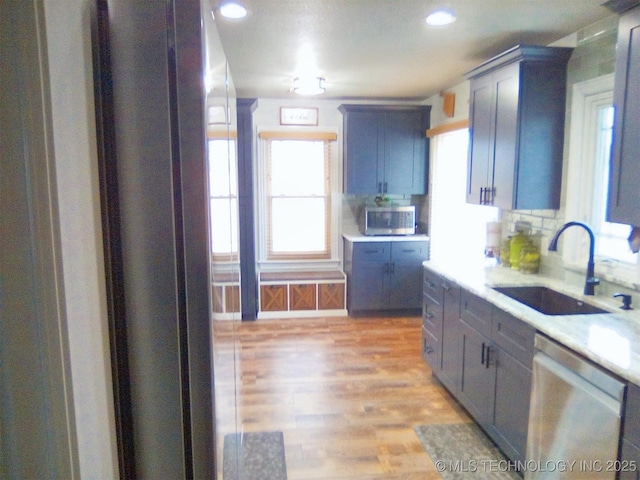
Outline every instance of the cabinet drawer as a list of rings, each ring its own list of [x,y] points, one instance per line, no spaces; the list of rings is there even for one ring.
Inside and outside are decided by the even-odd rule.
[[[438,339],[433,336],[426,328],[422,327],[422,357],[425,362],[434,370],[438,369],[439,345]]]
[[[492,331],[492,338],[494,343],[507,352],[527,367],[531,369],[534,351],[534,343],[535,329],[524,322],[497,308],[493,308]]]
[[[374,261],[388,261],[390,258],[390,242],[358,242],[353,244],[353,262]]]
[[[344,303],[345,293],[344,284],[340,283],[333,284],[318,284],[318,310],[337,309],[344,309]]]
[[[442,337],[441,336],[443,321],[443,309],[442,305],[431,302],[428,296],[424,295],[423,297],[422,320],[423,326],[427,328],[432,334],[438,338]]]
[[[421,262],[428,258],[428,242],[422,241],[400,241],[391,243],[391,258],[395,261],[412,261]]]
[[[261,311],[286,311],[288,303],[287,285],[262,285],[260,288],[260,307]]]
[[[461,293],[461,319],[465,321],[468,325],[472,327],[487,337],[491,336],[491,331],[492,313],[493,309],[492,305],[483,299],[467,291],[463,290]]]
[[[423,293],[429,296],[433,301],[437,303],[441,303],[442,289],[442,282],[441,277],[437,275],[426,269],[424,269],[423,274]]]
[[[289,287],[289,294],[290,310],[316,310],[316,284],[291,284]]]

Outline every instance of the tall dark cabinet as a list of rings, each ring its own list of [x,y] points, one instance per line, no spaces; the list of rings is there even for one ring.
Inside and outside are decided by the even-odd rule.
[[[626,10],[630,5],[639,3],[620,0],[607,2],[607,6],[618,11],[623,10],[619,23],[616,54],[614,96],[615,116],[610,175],[608,214],[608,221],[640,226],[640,189],[638,189],[638,180],[640,176],[640,135],[638,135],[638,125],[640,121],[640,56],[640,6]]]
[[[562,171],[565,114],[566,64],[572,52],[571,48],[527,46],[516,46],[479,66],[466,75],[470,80],[470,144],[468,164],[467,202],[477,204],[492,205],[507,209],[559,209]]]
[[[394,194],[426,194],[427,190],[428,155],[428,140],[425,133],[429,126],[430,106],[370,105],[345,105],[340,105],[339,110],[343,115],[344,155],[344,193],[365,195],[389,193]]]

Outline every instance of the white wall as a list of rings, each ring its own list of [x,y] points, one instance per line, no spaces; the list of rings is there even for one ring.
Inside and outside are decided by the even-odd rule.
[[[109,349],[98,178],[91,50],[90,17],[91,0],[58,0],[44,2],[49,66],[51,107],[61,243],[65,307],[66,309],[80,475],[84,479],[100,479],[117,478],[118,474]]]

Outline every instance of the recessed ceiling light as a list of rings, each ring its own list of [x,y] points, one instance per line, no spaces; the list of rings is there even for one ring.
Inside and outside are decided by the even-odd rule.
[[[239,4],[234,2],[227,2],[219,5],[219,10],[222,16],[229,19],[239,19],[244,18],[247,14],[246,8]]]
[[[426,18],[427,25],[432,26],[443,26],[448,25],[455,22],[456,18],[454,14],[451,10],[443,9],[438,9],[429,14]]]

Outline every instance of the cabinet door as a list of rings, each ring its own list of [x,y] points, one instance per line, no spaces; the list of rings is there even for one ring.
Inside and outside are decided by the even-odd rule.
[[[527,368],[503,350],[497,348],[493,351],[495,363],[495,396],[492,427],[490,433],[498,445],[507,455],[511,460],[524,461],[525,458],[530,398],[530,389],[532,377],[531,369]]]
[[[391,242],[391,262],[389,270],[389,296],[390,308],[397,309],[421,309],[422,297],[423,271],[422,262],[427,259],[428,253],[428,241],[400,241],[398,242]]]
[[[491,168],[492,172],[492,178],[490,184],[493,188],[492,205],[507,209],[512,209],[514,200],[514,178],[516,170],[518,131],[519,79],[520,65],[516,63],[495,71],[492,77],[494,96],[495,122],[493,164]]]
[[[421,261],[411,261],[403,260],[397,261],[393,260],[389,266],[389,306],[386,308],[395,309],[420,309],[422,305],[422,293],[420,287],[422,283],[422,268]]]
[[[391,248],[390,242],[367,241],[353,243],[352,257],[351,256],[349,285],[347,290],[349,310],[372,310],[388,308],[388,274],[390,266]]]
[[[458,378],[460,331],[460,288],[442,279],[442,288],[444,293],[443,308],[443,319],[442,334],[440,342],[441,356],[441,370],[438,376],[444,385],[456,396],[458,388]]]
[[[640,226],[640,191],[637,186],[640,175],[640,135],[638,135],[638,125],[640,121],[640,54],[640,7],[636,7],[621,16],[618,29],[618,41],[616,49],[614,104],[616,108],[614,130],[609,190],[608,221]]]
[[[494,396],[495,368],[491,355],[490,343],[487,338],[461,320],[459,354],[461,363],[460,370],[459,399],[462,404],[483,428],[488,429],[491,425]]]
[[[384,112],[364,111],[351,111],[345,114],[344,128],[345,148],[344,155],[345,159],[344,166],[344,192],[352,194],[373,194],[381,191],[382,186],[383,164],[384,150],[378,140],[382,133],[384,121]]]
[[[426,131],[422,131],[423,124],[421,111],[392,111],[385,114],[384,142],[384,172],[383,191],[387,193],[404,194],[426,194],[426,188]]]
[[[491,74],[471,81],[470,102],[470,142],[468,163],[467,202],[476,204],[481,203],[481,190],[490,186],[491,180],[490,174],[493,161],[493,137],[492,118],[493,114],[492,103],[493,94]]]
[[[388,275],[389,261],[365,261],[355,262],[354,260],[351,276],[350,287],[347,292],[349,300],[349,310],[371,310],[388,309]]]

